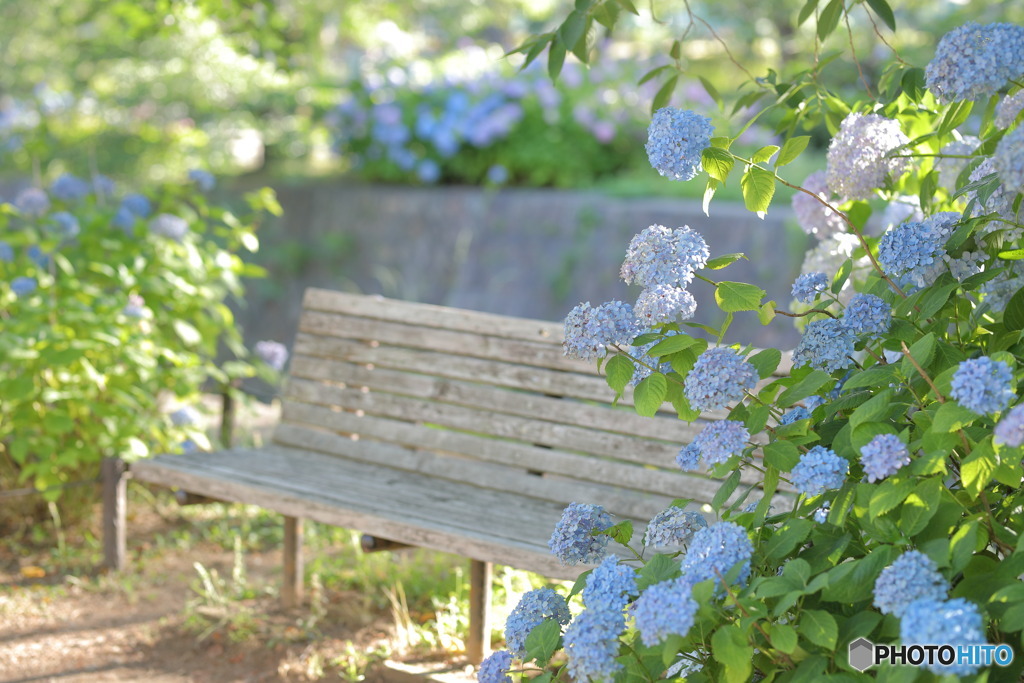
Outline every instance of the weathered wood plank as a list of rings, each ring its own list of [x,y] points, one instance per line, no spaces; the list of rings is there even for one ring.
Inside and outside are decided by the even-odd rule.
[[[555,322],[526,319],[434,305],[390,299],[379,296],[367,296],[314,288],[308,288],[305,294],[303,304],[304,309],[364,317],[374,319],[412,324],[427,327],[462,331],[514,339],[527,340],[556,345],[561,345],[564,324]]]
[[[406,447],[365,438],[357,440],[314,429],[305,429],[292,425],[275,441],[281,445],[345,457],[491,489],[528,490],[531,496],[565,505],[573,501],[599,502],[610,511],[626,516],[649,518],[666,507],[676,497],[690,497],[704,502],[711,501],[716,483],[663,471],[659,494],[611,485],[605,485],[564,478],[553,479],[503,464],[476,461],[437,454],[410,446]]]
[[[609,404],[592,404],[488,386],[377,367],[369,368],[361,365],[295,356],[292,360],[291,372],[294,377],[315,381],[341,382],[347,385],[445,403],[470,407],[485,407],[490,411],[593,429],[668,441],[680,446],[692,440],[702,428],[672,417],[642,417],[627,407],[613,407]],[[430,368],[423,368],[423,372],[430,373]]]

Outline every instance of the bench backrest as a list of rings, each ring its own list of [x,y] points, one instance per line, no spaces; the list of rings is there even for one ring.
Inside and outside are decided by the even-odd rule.
[[[273,438],[276,443],[505,490],[513,490],[556,503],[599,502],[615,515],[644,520],[664,509],[676,497],[708,503],[719,485],[702,474],[681,472],[674,461],[681,446],[691,441],[703,425],[685,423],[668,411],[650,419],[634,414],[628,393],[617,407],[612,405],[613,394],[592,363],[564,358],[561,345],[563,332],[559,324],[309,288],[306,293],[280,423]]]

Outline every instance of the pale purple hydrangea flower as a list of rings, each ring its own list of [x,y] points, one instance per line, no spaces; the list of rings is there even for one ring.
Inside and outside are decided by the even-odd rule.
[[[892,434],[878,434],[861,449],[861,462],[869,483],[873,483],[892,475],[904,466],[910,464],[910,456],[906,445],[896,436]]]
[[[797,277],[792,287],[791,293],[795,300],[801,303],[811,304],[820,294],[826,292],[830,283],[828,276],[822,272],[803,273]]]
[[[971,160],[959,157],[965,155],[972,155],[980,143],[979,138],[972,136],[967,136],[962,139],[951,143],[942,148],[940,154],[954,156],[937,158],[933,167],[938,173],[939,186],[952,190],[958,187],[957,179]]]
[[[891,307],[886,302],[876,295],[864,293],[860,293],[855,295],[847,306],[841,319],[842,325],[856,335],[866,335],[877,338],[889,330],[892,322]]]
[[[61,211],[53,214],[50,217],[55,223],[62,235],[66,239],[72,239],[80,233],[80,225],[78,219],[72,214],[66,211]]]
[[[175,426],[187,426],[199,423],[200,416],[197,410],[190,406],[185,406],[169,414],[171,421]]]
[[[706,425],[693,441],[682,449],[676,459],[677,464],[685,471],[697,470],[701,458],[710,466],[725,462],[731,457],[742,453],[751,435],[742,422],[731,420],[719,420]]]
[[[988,214],[996,214],[1000,217],[1010,220],[1015,218],[1013,207],[1015,195],[1000,183],[984,202],[976,190],[972,190],[964,195],[969,202],[978,199],[978,204],[974,208],[973,215],[978,216]],[[985,159],[971,172],[969,179],[971,183],[980,181],[994,174],[998,175],[994,159],[990,157]],[[980,233],[985,234],[1010,227],[999,221],[994,221],[981,228]]]
[[[48,195],[42,190],[38,188],[27,188],[19,193],[15,199],[14,205],[22,214],[32,217],[38,217],[44,215],[50,208],[51,204]]]
[[[1015,121],[1017,117],[1024,108],[1024,88],[1010,95],[1006,95],[1002,100],[997,107],[994,121],[996,126],[1000,128],[1009,128]]]
[[[882,232],[906,222],[920,222],[926,219],[922,211],[919,198],[910,196],[896,196],[886,203],[879,222],[882,227]]]
[[[254,347],[254,353],[269,366],[279,372],[283,369],[288,359],[289,355],[287,347],[279,342],[268,340],[264,340],[256,343]]]
[[[742,400],[745,391],[754,389],[758,376],[754,366],[733,350],[725,347],[715,347],[707,350],[700,355],[684,381],[684,394],[692,408],[701,412],[725,407],[728,403]]]
[[[505,627],[505,637],[508,650],[520,659],[526,658],[526,639],[530,632],[544,621],[553,619],[562,625],[569,624],[571,617],[565,598],[550,588],[541,588],[526,593],[509,615]]]
[[[511,653],[505,650],[500,650],[493,653],[481,662],[477,672],[477,679],[478,683],[512,683],[512,679],[508,674],[512,665],[512,657]]]
[[[10,284],[10,287],[16,296],[21,297],[30,294],[36,290],[38,286],[37,280],[34,277],[20,276],[13,279]]]
[[[849,469],[849,465],[847,461],[830,449],[820,445],[812,448],[801,456],[799,461],[792,471],[790,480],[794,487],[803,494],[809,496],[817,496],[826,491],[841,488],[845,482]]]
[[[604,534],[592,535],[591,532],[606,529],[612,526],[612,518],[600,505],[573,503],[564,509],[562,516],[557,524],[549,541],[549,546],[553,554],[565,565],[588,564],[596,563],[606,556],[610,537]]]
[[[839,319],[826,318],[810,322],[807,326],[804,334],[793,353],[792,359],[794,367],[810,366],[830,373],[836,370],[850,367],[853,363],[855,336]]]
[[[654,516],[647,526],[644,537],[643,545],[656,549],[660,549],[688,544],[692,538],[693,534],[700,529],[708,526],[706,519],[699,512],[687,511],[678,507],[671,507]]]
[[[648,130],[648,139],[645,146],[651,166],[663,176],[672,180],[689,180],[696,176],[701,166],[701,152],[710,145],[710,138],[714,129],[708,118],[691,111],[668,107],[664,107],[655,112]]]
[[[133,293],[128,296],[128,301],[122,310],[123,314],[130,317],[143,317],[145,314],[145,302],[143,297],[137,294]]]
[[[909,138],[903,134],[897,121],[874,114],[851,113],[843,121],[828,150],[826,175],[828,188],[834,193],[849,199],[870,199],[876,190],[882,187],[889,177],[896,178],[907,169],[907,159],[892,156],[898,148],[909,142]]]
[[[651,585],[641,594],[632,611],[636,626],[644,645],[651,647],[658,645],[671,635],[685,636],[692,628],[699,605],[692,597],[692,582],[678,578]]]
[[[620,301],[610,301],[593,308],[587,302],[577,305],[566,318],[563,346],[563,352],[568,357],[586,360],[605,357],[608,347],[617,344],[630,346],[633,340],[641,331],[631,306]]]
[[[947,643],[966,646],[986,644],[985,630],[981,613],[975,604],[963,598],[947,600],[923,598],[910,603],[902,616],[900,626],[900,639],[903,645]],[[949,667],[936,662],[925,666],[934,674],[950,674],[961,676],[973,675],[979,668],[976,664],[955,661]]]
[[[123,198],[120,206],[134,216],[141,218],[146,218],[152,213],[152,205],[149,199],[143,195],[136,193],[130,193]]]
[[[1005,309],[1011,297],[1024,286],[1024,262],[1018,261],[1010,261],[1003,271],[999,273],[991,280],[983,284],[978,291],[983,295],[983,301],[987,306],[989,310],[1000,311]]]
[[[994,443],[1005,445],[1015,448],[1024,445],[1024,404],[1019,404],[1011,409],[1000,421],[994,428]]]
[[[753,546],[744,528],[732,522],[721,522],[696,532],[681,563],[684,579],[691,585],[714,578],[716,587],[721,587],[721,579],[737,564],[741,564],[741,569],[736,579],[736,583],[742,585],[746,583],[751,571],[750,563],[753,552]]]
[[[710,252],[702,236],[687,226],[672,229],[659,225],[652,225],[633,237],[620,270],[620,276],[628,284],[636,284],[646,288],[658,285],[688,285],[692,280],[694,271],[706,265]]]
[[[1015,397],[1014,390],[1014,379],[1011,367],[1002,361],[993,360],[985,355],[977,358],[964,360],[960,363],[952,378],[950,396],[962,406],[981,415],[992,415],[1005,409]]]
[[[846,224],[841,214],[824,205],[821,201],[803,192],[795,192],[791,201],[793,210],[799,225],[806,233],[815,236],[820,240],[833,233],[846,231]],[[812,172],[804,181],[802,187],[818,196],[832,206],[837,207],[846,201],[842,198],[832,198],[827,186],[825,170]]]
[[[92,190],[91,185],[86,181],[78,177],[71,174],[63,174],[56,179],[50,188],[51,195],[59,200],[67,202],[80,200],[90,194]]]
[[[1020,78],[1024,73],[1024,27],[1003,23],[980,25],[974,22],[968,22],[943,36],[936,48],[935,56],[925,68],[926,84],[940,102],[947,103],[963,100],[972,100],[993,95],[1010,80]]]
[[[163,213],[157,215],[149,221],[149,225],[150,231],[154,234],[169,238],[180,242],[185,236],[189,230],[187,221],[177,216],[171,214]]]
[[[1018,127],[1003,137],[999,142],[992,157],[993,166],[1004,186],[1011,196],[1024,191],[1024,127]]]
[[[909,550],[903,554],[881,572],[876,580],[873,592],[873,604],[884,614],[891,614],[901,618],[908,606],[916,600],[925,598],[944,601],[950,586],[939,571],[936,564],[926,555],[916,550]]]
[[[634,311],[636,318],[646,326],[651,327],[658,324],[674,322],[691,319],[695,312],[697,304],[692,294],[683,288],[672,285],[654,285],[643,290],[637,299]]]

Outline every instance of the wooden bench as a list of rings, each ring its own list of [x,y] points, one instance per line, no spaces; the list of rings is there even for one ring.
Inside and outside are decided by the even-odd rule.
[[[691,441],[702,425],[680,421],[669,410],[649,419],[634,414],[628,393],[617,407],[612,405],[613,394],[592,363],[565,359],[561,350],[563,325],[311,288],[306,293],[283,400],[282,417],[269,447],[160,456],[132,463],[129,476],[219,499],[258,505],[285,514],[284,603],[295,606],[302,600],[302,519],[354,529],[396,542],[458,554],[471,559],[471,620],[468,656],[477,663],[489,650],[490,567],[495,562],[567,580],[586,568],[562,566],[549,552],[547,541],[568,502],[597,502],[618,518],[634,520],[639,535],[647,521],[677,497],[709,502],[718,485],[699,473],[683,474],[673,461],[682,445]],[[124,560],[124,466],[118,461],[106,462],[107,562],[117,568]]]

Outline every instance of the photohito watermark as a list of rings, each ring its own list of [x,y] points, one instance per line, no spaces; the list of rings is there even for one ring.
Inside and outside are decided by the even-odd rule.
[[[954,644],[904,645],[875,644],[862,637],[849,643],[849,663],[855,669],[861,672],[883,663],[919,666],[950,666],[954,664],[981,667],[990,665],[1007,666],[1013,661],[1014,653],[1011,647],[1005,644]]]

